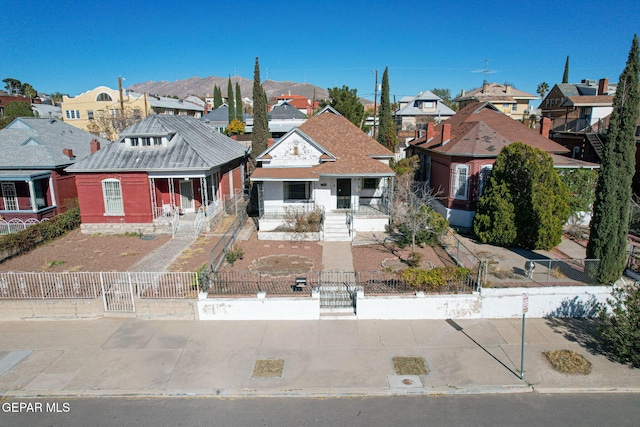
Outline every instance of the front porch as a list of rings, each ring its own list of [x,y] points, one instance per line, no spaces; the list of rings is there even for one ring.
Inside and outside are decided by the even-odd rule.
[[[24,221],[31,219],[40,220],[56,216],[57,203],[51,171],[0,171],[0,189],[1,193],[0,206],[0,218],[9,221],[13,219]]]
[[[325,240],[352,240],[356,232],[384,231],[391,220],[393,177],[321,177],[317,180],[299,181],[274,180],[270,181],[256,181],[258,202],[259,223],[261,231],[273,231],[284,226],[286,218],[296,215],[318,212],[322,215],[320,239]]]

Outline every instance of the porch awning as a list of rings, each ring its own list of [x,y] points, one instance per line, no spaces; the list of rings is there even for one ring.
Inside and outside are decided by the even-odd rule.
[[[51,176],[51,170],[0,170],[0,181],[20,181],[31,180],[36,179],[47,178]]]
[[[319,174],[311,168],[256,168],[250,177],[251,181],[319,181]]]

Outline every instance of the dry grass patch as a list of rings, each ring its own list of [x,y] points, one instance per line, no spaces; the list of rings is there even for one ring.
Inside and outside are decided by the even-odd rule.
[[[424,375],[428,373],[425,362],[424,358],[420,357],[393,357],[394,369],[397,375]]]
[[[591,373],[591,363],[581,355],[571,350],[556,350],[544,352],[543,353],[554,369],[560,372],[587,375]]]
[[[120,254],[121,257],[125,257],[137,255],[139,254],[139,252],[133,251],[126,251]]]
[[[284,364],[284,359],[270,359],[268,360],[256,360],[253,371],[252,377],[266,378],[277,377],[281,377],[282,375]]]

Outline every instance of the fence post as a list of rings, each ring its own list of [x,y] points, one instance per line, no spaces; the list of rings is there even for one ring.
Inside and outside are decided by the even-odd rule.
[[[262,273],[259,273],[259,292],[262,292]]]
[[[549,263],[547,275],[547,281],[546,285],[547,287],[549,286],[550,278],[551,265],[552,261],[553,260],[549,259]]]
[[[101,272],[99,273],[100,281],[100,285],[101,287],[103,300],[104,306],[105,311],[109,310],[108,309],[106,297],[106,294],[104,286],[103,273]]]

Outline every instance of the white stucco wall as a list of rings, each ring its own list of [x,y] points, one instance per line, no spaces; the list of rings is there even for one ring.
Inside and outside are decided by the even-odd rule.
[[[253,298],[223,298],[201,299],[197,302],[199,319],[204,320],[318,320],[320,316],[320,302],[318,293],[313,293],[311,297],[266,297],[260,294]]]
[[[389,223],[388,217],[375,217],[359,216],[355,216],[354,221],[354,226],[356,231],[359,232],[385,231],[386,227]]]
[[[479,318],[481,313],[480,304],[480,297],[477,293],[473,295],[450,295],[408,296],[374,296],[358,295],[356,312],[358,319],[437,319],[460,318]]]

